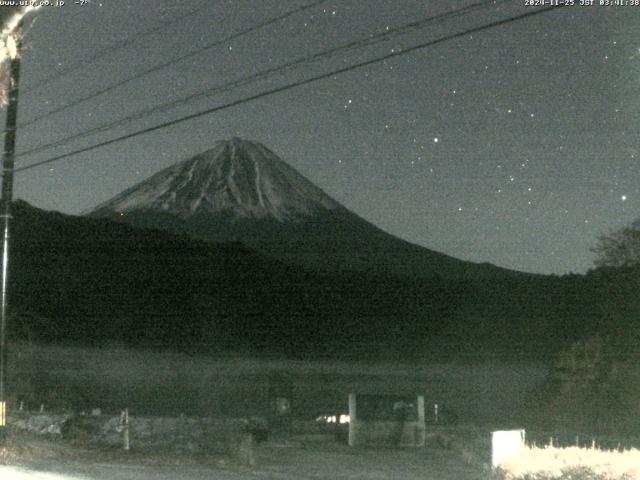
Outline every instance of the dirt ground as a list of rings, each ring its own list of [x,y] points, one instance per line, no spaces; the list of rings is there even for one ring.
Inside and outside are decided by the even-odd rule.
[[[254,466],[231,452],[226,455],[191,455],[173,452],[135,451],[125,452],[117,450],[106,451],[83,448],[60,441],[53,441],[27,436],[13,439],[4,466],[0,466],[0,477],[7,480],[35,478],[55,480],[66,479],[127,479],[131,480],[174,479],[186,480],[207,479],[233,480],[255,478],[267,480],[320,479],[339,480],[343,479],[470,480],[486,479],[489,475],[481,454],[443,442],[433,438],[429,447],[409,449],[375,448],[351,448],[346,445],[328,441],[292,442],[287,446],[264,444],[254,448]]]

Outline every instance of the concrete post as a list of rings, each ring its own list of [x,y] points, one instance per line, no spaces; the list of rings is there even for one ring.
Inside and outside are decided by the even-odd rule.
[[[348,397],[349,413],[349,431],[348,444],[352,447],[356,445],[358,441],[358,435],[357,431],[358,427],[357,411],[356,406],[356,394],[350,393]]]
[[[130,436],[129,415],[128,408],[123,411],[121,415],[121,419],[123,426],[123,448],[126,452],[130,450]]]
[[[414,440],[416,446],[424,446],[426,443],[426,430],[425,411],[425,407],[424,396],[420,395],[417,398],[417,408],[418,422],[416,434]]]

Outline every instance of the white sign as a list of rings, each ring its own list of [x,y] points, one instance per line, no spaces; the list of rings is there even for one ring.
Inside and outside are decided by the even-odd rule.
[[[496,431],[492,432],[492,467],[495,468],[506,461],[518,455],[524,447],[525,443],[525,430],[512,430],[508,431]]]

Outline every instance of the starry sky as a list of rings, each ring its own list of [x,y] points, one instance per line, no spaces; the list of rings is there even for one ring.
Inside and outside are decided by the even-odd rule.
[[[79,214],[167,166],[211,147],[217,140],[238,136],[263,143],[346,207],[385,230],[411,242],[467,260],[538,273],[582,273],[594,265],[591,250],[598,237],[640,218],[640,131],[637,124],[640,102],[640,6],[605,7],[597,5],[561,8],[443,42],[55,162],[16,173],[15,195],[41,208]],[[117,122],[131,114],[345,44],[476,3],[472,0],[329,0],[226,42],[219,40],[313,2],[292,0],[106,0],[66,1],[64,6],[46,6],[27,18],[23,53],[19,122],[28,124],[18,131],[18,153],[110,123],[115,127],[37,153],[18,155],[17,168],[199,111],[493,22],[536,10],[521,0],[487,2],[477,9],[313,62],[127,122]],[[52,115],[47,113],[171,60],[169,65]]]

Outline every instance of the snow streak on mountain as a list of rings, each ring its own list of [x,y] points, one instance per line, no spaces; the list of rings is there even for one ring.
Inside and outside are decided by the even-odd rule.
[[[220,141],[211,149],[201,154],[178,163],[156,174],[97,207],[94,212],[108,211],[122,213],[149,211],[168,213],[184,219],[201,214],[226,214],[239,219],[274,219],[280,221],[293,221],[313,216],[319,212],[344,208],[261,144],[234,138],[228,141]]]

